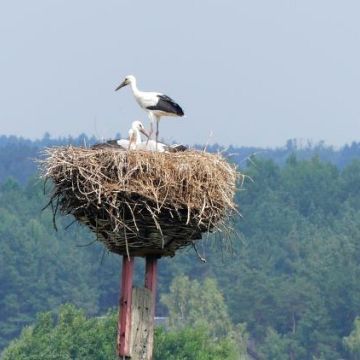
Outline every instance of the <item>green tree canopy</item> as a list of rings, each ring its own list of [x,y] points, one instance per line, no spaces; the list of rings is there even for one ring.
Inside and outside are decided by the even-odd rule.
[[[232,325],[222,293],[220,292],[214,279],[207,278],[201,283],[196,280],[191,280],[186,276],[177,276],[172,282],[170,286],[170,293],[161,295],[161,302],[166,305],[169,313],[169,324],[172,329],[180,329],[189,326],[204,326],[211,329],[212,336],[224,336],[230,332]]]

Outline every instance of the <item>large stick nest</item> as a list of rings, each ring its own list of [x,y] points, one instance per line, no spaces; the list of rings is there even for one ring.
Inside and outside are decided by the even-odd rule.
[[[176,250],[192,244],[194,240],[201,239],[203,233],[225,228],[228,218],[236,211],[234,199],[238,174],[234,166],[229,164],[221,155],[194,150],[176,153],[168,153],[133,151],[123,151],[111,148],[93,149],[68,146],[45,149],[45,158],[41,166],[44,179],[52,179],[54,186],[50,201],[54,209],[59,209],[64,214],[72,214],[79,222],[88,226],[106,246],[110,251],[120,254],[144,256],[149,254],[174,256]]]

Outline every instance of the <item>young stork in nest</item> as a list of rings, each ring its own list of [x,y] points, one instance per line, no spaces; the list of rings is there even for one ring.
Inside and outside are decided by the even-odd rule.
[[[159,121],[162,116],[183,116],[184,114],[183,110],[176,102],[166,95],[156,92],[145,92],[141,91],[137,88],[137,84],[136,79],[133,75],[127,75],[124,80],[115,90],[116,91],[120,89],[125,86],[130,85],[134,96],[137,102],[148,114],[150,121],[150,126],[149,139],[153,133],[153,127],[156,122],[156,142],[158,142],[159,128]]]
[[[146,131],[143,125],[140,121],[133,121],[131,127],[129,131],[129,135],[128,139],[109,140],[105,143],[101,144],[96,144],[91,148],[101,148],[112,147],[119,148],[123,150],[141,150],[146,151],[169,152],[174,152],[184,151],[188,148],[183,145],[168,145],[149,139],[146,141],[142,141],[141,134],[144,134],[147,138],[149,135]]]
[[[141,144],[141,133],[148,137],[149,136],[145,129],[143,125],[140,121],[133,121],[132,125],[128,133],[128,139],[123,139],[109,140],[104,143],[101,143],[93,145],[92,148],[97,149],[110,147],[119,148],[123,150],[136,150],[137,146]]]

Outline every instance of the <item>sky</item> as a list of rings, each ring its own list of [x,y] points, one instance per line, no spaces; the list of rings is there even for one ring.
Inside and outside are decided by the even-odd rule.
[[[166,142],[175,141],[188,144],[199,143],[218,143],[223,145],[254,146],[281,146],[289,139],[308,139],[315,142],[323,140],[328,144],[338,146],[360,139],[360,2],[356,0],[183,0],[179,1],[157,0],[148,1],[96,0],[0,0],[0,134],[39,138],[47,131],[53,136],[77,135],[84,133],[103,139],[113,138],[116,133],[126,134],[133,120],[141,120],[147,128],[149,123],[146,113],[138,107],[128,86],[115,93],[116,86],[129,74],[136,75],[140,90],[159,91],[170,96],[181,105],[187,115],[183,118],[162,118],[160,126],[160,135]]]

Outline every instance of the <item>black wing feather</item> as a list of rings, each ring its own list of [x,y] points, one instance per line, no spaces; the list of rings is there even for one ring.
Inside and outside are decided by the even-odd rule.
[[[116,142],[118,141],[116,140],[109,140],[104,143],[98,143],[91,146],[91,149],[101,149],[114,148],[123,150],[127,150]]]
[[[169,97],[165,95],[158,95],[159,100],[158,101],[156,105],[147,107],[148,110],[156,110],[165,112],[173,114],[176,114],[177,116],[181,116],[185,115],[181,107],[173,100]]]

